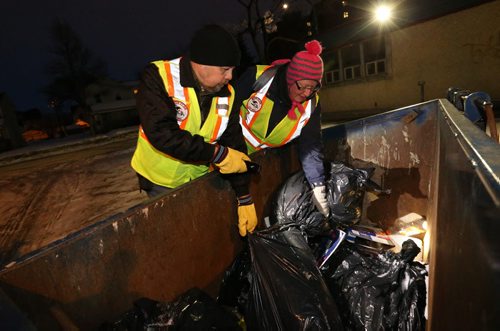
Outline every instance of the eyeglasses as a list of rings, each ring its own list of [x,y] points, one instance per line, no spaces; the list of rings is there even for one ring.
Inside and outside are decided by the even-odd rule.
[[[299,91],[309,91],[311,95],[312,94],[315,93],[320,89],[321,85],[319,83],[314,86],[301,86],[299,83],[299,81],[295,81],[296,86]]]

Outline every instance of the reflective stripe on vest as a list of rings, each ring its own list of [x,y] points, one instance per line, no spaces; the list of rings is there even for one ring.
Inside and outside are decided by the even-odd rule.
[[[162,78],[166,90],[175,103],[177,114],[177,122],[180,128],[194,134],[202,136],[207,143],[215,143],[227,127],[233,101],[234,91],[229,84],[230,97],[214,97],[207,118],[201,127],[201,114],[195,90],[191,88],[185,88],[181,86],[180,81],[179,58],[171,61],[157,61],[152,63],[158,67],[159,74]],[[134,170],[155,184],[173,188],[206,174],[209,169],[206,164],[196,165],[184,162],[157,150],[150,144],[141,126],[140,128],[137,146],[131,163]]]
[[[284,145],[291,141],[300,135],[301,131],[310,118],[312,111],[312,103],[310,99],[302,104],[306,111],[302,114],[295,108],[297,119],[293,120],[286,115],[267,136],[265,136],[268,130],[269,121],[274,104],[272,100],[269,100],[266,96],[268,90],[274,78],[273,76],[260,90],[253,93],[250,98],[244,101],[240,109],[240,122],[245,140],[247,144],[247,149],[250,154],[264,148],[277,147]],[[256,80],[266,69],[270,66],[257,66]]]

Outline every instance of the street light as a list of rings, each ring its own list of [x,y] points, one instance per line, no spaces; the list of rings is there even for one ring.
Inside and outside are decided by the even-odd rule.
[[[373,12],[374,16],[374,19],[380,23],[385,23],[389,21],[392,17],[392,7],[391,7],[387,5],[382,5],[375,7],[375,8]]]

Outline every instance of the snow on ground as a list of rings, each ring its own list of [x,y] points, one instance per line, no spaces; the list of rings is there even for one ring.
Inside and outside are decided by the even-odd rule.
[[[72,149],[70,145],[63,152],[53,153],[46,157],[39,157],[26,161],[0,166],[0,263],[4,264],[27,253],[45,246],[89,225],[126,210],[147,199],[146,195],[139,192],[135,173],[129,165],[135,147],[136,135],[128,135],[102,143]]]

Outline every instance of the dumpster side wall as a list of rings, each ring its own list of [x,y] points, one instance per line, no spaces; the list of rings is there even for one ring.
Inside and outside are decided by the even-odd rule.
[[[445,110],[442,106],[439,115],[439,166],[438,201],[435,220],[432,233],[431,272],[429,306],[430,319],[428,324],[432,330],[500,330],[500,304],[498,300],[500,296],[500,251],[498,243],[498,235],[500,231],[500,208],[494,200],[500,196],[500,192],[495,184],[495,180],[489,181],[490,176],[499,163],[500,145],[494,143],[445,101]],[[490,151],[481,158],[494,160],[484,167],[481,159],[473,151],[478,147]],[[499,173],[495,175],[497,182]]]
[[[170,195],[136,208],[131,212],[85,230],[75,238],[68,238],[53,248],[15,266],[1,275],[2,287],[40,329],[51,329],[56,322],[53,317],[63,315],[81,329],[96,329],[103,321],[109,321],[132,307],[132,302],[139,297],[147,297],[157,300],[170,300],[191,287],[208,288],[214,285],[232,259],[238,247],[239,241],[232,228],[236,212],[233,197],[225,184],[217,178],[211,176],[200,181],[195,185],[190,185],[175,191]],[[209,205],[221,207],[209,209]]]
[[[434,188],[432,178],[435,170],[436,156],[436,119],[437,103],[435,101],[409,107],[351,122],[324,130],[326,157],[334,160],[344,162],[359,168],[375,168],[371,179],[386,189],[391,189],[391,195],[381,196],[374,200],[365,197],[363,217],[388,229],[398,217],[414,212],[426,217],[432,212],[432,203]]]
[[[141,297],[162,301],[170,301],[192,287],[198,287],[213,295],[217,293],[224,272],[232,261],[241,244],[237,229],[236,198],[228,183],[214,172],[156,199],[151,199],[127,212],[93,225],[72,236],[28,256],[0,272],[0,286],[9,297],[30,319],[39,329],[46,330],[64,329],[61,325],[73,325],[83,330],[97,329],[104,321],[115,321],[118,316],[132,308],[133,301]],[[261,175],[255,177],[251,187],[258,215],[262,215],[270,195],[286,178],[289,174],[298,170],[299,166],[296,154],[291,146],[278,151],[268,151],[252,158],[263,165]]]

